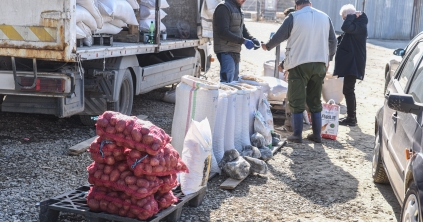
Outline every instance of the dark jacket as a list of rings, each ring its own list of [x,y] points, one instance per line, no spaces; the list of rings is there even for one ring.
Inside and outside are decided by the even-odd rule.
[[[353,75],[358,79],[363,80],[365,74],[366,58],[366,51],[367,29],[368,19],[365,13],[363,13],[357,18],[355,14],[347,16],[341,28],[345,32],[340,36],[338,38],[338,46],[337,51],[335,57],[334,75],[339,77],[343,77],[349,75]]]
[[[244,22],[244,15],[240,6],[236,2],[235,0],[225,0],[218,5],[215,10],[213,17],[213,33],[214,49],[215,53],[229,52],[234,53],[240,53],[242,44],[243,44],[245,39],[251,39],[253,38],[246,28]]]

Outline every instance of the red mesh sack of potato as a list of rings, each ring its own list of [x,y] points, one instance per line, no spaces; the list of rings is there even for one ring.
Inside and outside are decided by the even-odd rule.
[[[175,196],[174,195],[172,191],[168,191],[170,192],[162,193],[163,194],[156,193],[155,195],[155,199],[157,202],[160,210],[167,208],[171,205],[177,202],[178,202],[178,198]]]
[[[154,199],[154,195],[151,195],[142,199],[133,199],[124,193],[120,192],[110,191],[105,188],[99,187],[91,187],[91,188],[87,196],[87,204],[91,211],[98,212],[103,211],[112,214],[119,215],[124,217],[135,218],[141,220],[145,220],[151,217],[156,214],[159,210],[157,201]]]
[[[157,192],[161,185],[157,177],[145,175],[135,176],[133,172],[129,170],[129,168],[125,162],[121,162],[113,166],[94,162],[89,166],[87,168],[89,174],[88,178],[88,182],[96,186],[100,186],[108,188],[115,191],[121,191],[134,198],[140,199],[153,194]]]
[[[157,192],[158,193],[162,194],[171,191],[174,187],[178,186],[177,176],[176,174],[172,174],[167,176],[158,177],[159,183],[161,185]]]
[[[112,142],[107,140],[103,140],[99,137],[97,137],[90,145],[90,147],[88,151],[91,153],[91,157],[95,162],[102,163],[110,165],[114,165],[117,162],[119,162],[126,159],[126,157],[124,154],[125,147],[120,147],[115,144]]]
[[[187,167],[180,157],[177,151],[173,147],[169,142],[165,147],[158,152],[157,155],[150,155],[146,153],[133,149],[133,150],[128,149],[124,151],[127,155],[127,163],[134,172],[135,176],[142,175],[148,175],[165,176],[182,172],[188,173],[189,171]]]
[[[123,146],[145,152],[151,155],[156,155],[161,148],[171,141],[171,139],[168,134],[166,134],[164,130],[147,121],[141,120],[133,116],[128,116],[117,112],[109,111],[105,111],[98,119],[96,125],[96,130],[97,134],[105,139],[109,139],[117,141],[117,146]]]

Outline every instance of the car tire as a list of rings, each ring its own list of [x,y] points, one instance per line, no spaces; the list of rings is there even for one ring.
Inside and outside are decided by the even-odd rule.
[[[372,173],[373,181],[376,183],[380,183],[384,184],[389,183],[389,179],[388,178],[382,162],[381,154],[380,149],[381,151],[381,141],[379,136],[379,132],[377,132],[375,136],[375,139],[372,166]]]
[[[385,73],[385,82],[384,93],[385,95],[388,86],[391,79],[390,72],[389,68]]]
[[[404,200],[402,207],[401,214],[401,221],[403,222],[422,221],[422,218],[419,200],[418,198],[419,196],[418,190],[414,182],[412,182],[407,191]]]
[[[128,69],[127,68],[123,77],[118,98],[120,99],[116,102],[111,102],[107,103],[107,110],[116,111],[126,115],[131,115],[132,111],[133,102],[134,96],[134,88],[133,81],[130,70]]]

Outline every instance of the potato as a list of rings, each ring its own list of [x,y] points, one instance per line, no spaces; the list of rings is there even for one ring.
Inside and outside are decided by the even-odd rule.
[[[136,177],[132,176],[128,176],[126,177],[125,178],[125,182],[126,184],[131,185],[135,184],[137,180]]]
[[[104,134],[102,130],[98,129],[96,129],[96,135],[101,136],[105,135]]]
[[[115,126],[118,120],[118,116],[116,115],[115,115],[110,118],[109,122],[111,126]]]
[[[126,126],[126,121],[121,119],[117,121],[115,127],[117,132],[123,132],[125,130]]]
[[[116,162],[114,157],[109,155],[110,156],[106,156],[104,160],[105,163],[109,165],[114,165],[115,163]]]
[[[115,127],[111,126],[108,126],[106,129],[106,133],[111,134],[115,134],[116,132],[116,131]]]
[[[113,168],[112,166],[108,165],[106,165],[103,170],[104,173],[106,174],[110,174],[112,172]]]
[[[140,188],[136,191],[139,193],[143,194],[147,194],[148,193],[148,189],[144,188]]]
[[[142,143],[146,145],[149,145],[153,143],[154,139],[154,137],[150,135],[143,135],[142,139]]]
[[[127,187],[133,191],[137,191],[138,189],[139,188],[135,185],[128,185],[129,186]]]
[[[160,158],[159,161],[160,163],[158,164],[162,166],[165,167],[166,163],[165,159],[164,158]]]
[[[100,180],[101,178],[101,180],[106,182],[110,180],[110,179],[109,175],[105,174],[102,174]]]
[[[110,181],[112,182],[116,182],[119,178],[120,174],[119,170],[115,169],[110,173]]]
[[[117,141],[116,140],[116,145],[119,146],[123,146],[124,145],[123,142]]]
[[[127,186],[124,179],[120,179],[115,183],[119,186]]]
[[[142,178],[138,178],[140,179],[137,179],[137,183],[136,183],[138,187],[142,188],[145,187],[149,187],[149,185],[150,185],[148,180]]]
[[[115,136],[119,138],[124,139],[125,137],[126,136],[122,133],[116,133]]]
[[[126,210],[122,208],[121,208],[118,213],[119,216],[126,217],[127,213],[127,210]]]
[[[153,167],[153,172],[155,173],[159,173],[164,171],[164,167],[160,165]]]
[[[151,158],[150,163],[151,166],[158,166],[159,165],[161,161],[160,161],[156,158]]]
[[[100,202],[98,200],[94,199],[89,199],[87,203],[87,204],[91,211],[99,211],[100,209]]]
[[[145,164],[144,166],[144,170],[146,173],[147,174],[151,174],[153,171],[153,169],[151,165]]]
[[[97,121],[97,125],[100,127],[105,128],[109,125],[109,121],[107,119],[103,118],[99,118]]]
[[[157,176],[151,175],[146,175],[145,178],[151,182],[152,181],[153,181],[157,180]]]
[[[117,169],[121,172],[123,172],[129,169],[128,168],[128,167],[126,163],[122,162],[121,164],[120,162],[117,166]]]
[[[108,207],[108,204],[109,202],[105,200],[100,200],[100,209],[103,211],[107,211]]]
[[[136,160],[140,159],[142,155],[140,151],[136,150],[132,150],[131,152],[130,150],[129,156],[131,159]]]
[[[133,129],[131,132],[131,135],[134,141],[137,142],[141,142],[143,137],[141,133],[141,131],[140,133],[137,129]]]
[[[147,125],[142,125],[141,128],[141,130],[140,130],[143,135],[148,135],[150,132],[149,126]]]
[[[135,144],[135,149],[141,152],[145,152],[145,149],[143,145],[138,143]]]
[[[128,170],[123,172],[122,172],[120,176],[120,179],[124,179],[128,176],[132,175],[132,172]]]
[[[143,174],[144,176],[144,165],[143,163],[139,163],[135,168],[134,171],[134,175],[138,177],[142,176]]]
[[[159,150],[161,146],[160,144],[154,143],[151,145],[151,149],[155,151]]]
[[[110,192],[107,194],[107,195],[111,197],[115,197],[114,198],[118,197],[118,193],[114,191]]]
[[[98,170],[94,173],[93,177],[94,175],[94,178],[99,179],[100,179],[103,174],[103,171],[102,170]]]
[[[96,164],[96,166],[99,170],[103,170],[106,165],[104,164]]]

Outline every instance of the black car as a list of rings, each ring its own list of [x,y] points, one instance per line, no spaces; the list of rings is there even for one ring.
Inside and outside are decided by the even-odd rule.
[[[408,47],[407,51],[400,49],[395,50],[394,54],[402,56],[402,60],[386,87],[384,104],[378,111],[376,115],[375,126],[375,143],[373,159],[373,167],[372,171],[374,182],[379,183],[390,183],[398,200],[402,206],[401,217],[401,221],[419,221],[423,222],[422,217],[423,183],[423,152],[422,148],[423,120],[423,35],[419,35]]]

